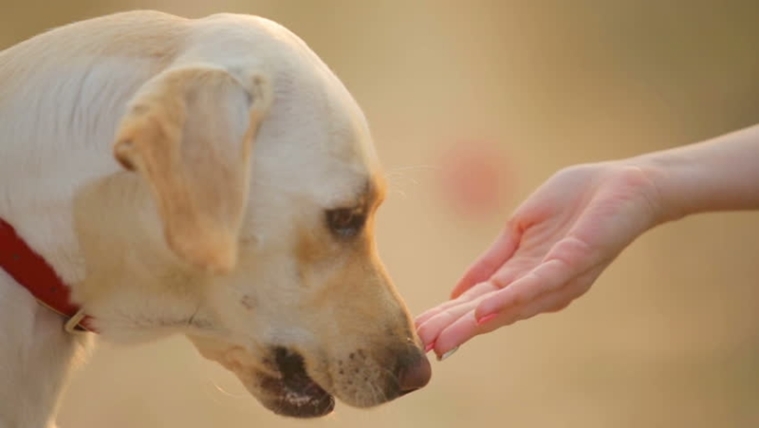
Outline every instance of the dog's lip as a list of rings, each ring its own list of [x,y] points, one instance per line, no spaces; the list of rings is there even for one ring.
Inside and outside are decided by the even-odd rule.
[[[335,399],[306,373],[303,357],[297,353],[284,348],[275,348],[273,365],[276,370],[276,375],[262,375],[260,386],[266,391],[269,398],[265,404],[269,409],[280,415],[302,418],[310,418],[324,416],[332,412],[335,405]]]

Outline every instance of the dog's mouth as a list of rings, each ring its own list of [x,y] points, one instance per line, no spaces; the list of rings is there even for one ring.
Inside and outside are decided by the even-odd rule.
[[[264,375],[259,386],[266,391],[269,398],[264,405],[274,412],[281,415],[300,418],[310,418],[323,416],[329,414],[335,407],[335,398],[317,384],[306,372],[303,357],[299,354],[282,347],[274,348],[274,358],[273,365],[278,375]]]

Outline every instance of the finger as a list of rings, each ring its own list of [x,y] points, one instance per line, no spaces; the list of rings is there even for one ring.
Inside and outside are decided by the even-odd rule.
[[[475,317],[475,311],[472,309],[461,316],[452,323],[446,326],[438,335],[434,343],[434,351],[437,356],[441,356],[462,345],[472,338],[483,332]]]
[[[528,273],[519,278],[499,292],[494,294],[478,309],[476,314],[479,319],[483,317],[505,311],[507,306],[522,307],[531,302],[538,295],[555,290],[577,277],[578,277],[593,269],[593,266],[598,265],[600,260],[600,253],[585,242],[573,236],[569,236],[559,241],[553,246],[540,264]]]
[[[418,327],[434,316],[452,307],[457,306],[464,302],[466,302],[478,297],[483,294],[491,292],[498,288],[489,282],[484,282],[476,285],[454,299],[449,300],[435,307],[429,309],[416,317],[415,322],[416,326]]]
[[[459,347],[478,335],[484,334],[515,322],[517,318],[516,314],[510,313],[499,314],[483,322],[479,322],[475,315],[475,310],[471,310],[443,329],[438,335],[434,343],[434,351],[439,356]]]
[[[434,349],[437,355],[442,355],[462,345],[476,336],[490,332],[495,330],[535,316],[542,313],[554,312],[564,309],[574,300],[587,291],[595,279],[603,270],[603,266],[590,271],[571,281],[563,287],[539,296],[530,303],[522,307],[513,307],[503,312],[496,314],[488,319],[478,319],[475,315],[475,311],[471,311],[461,316],[457,320],[446,327],[438,335],[434,343]]]
[[[458,282],[451,293],[451,297],[455,298],[474,285],[485,281],[513,255],[518,245],[521,235],[520,229],[516,227],[514,222],[509,222],[504,230],[484,253],[478,257],[476,261],[468,268],[463,276]]]
[[[453,323],[460,317],[468,312],[474,311],[480,301],[469,301],[455,307],[452,307],[435,315],[422,324],[417,329],[417,334],[426,346],[435,343],[440,333],[449,325]]]
[[[582,295],[589,287],[589,283],[581,279],[572,281],[561,288],[555,291],[544,294],[531,303],[522,308],[516,317],[514,322],[531,318],[542,313],[555,312],[565,309],[573,301]]]
[[[422,323],[417,329],[417,333],[424,344],[427,345],[435,343],[441,331],[467,313],[475,310],[479,303],[489,295],[484,294],[479,297],[472,300],[459,302],[457,305],[450,306],[446,309],[439,312]]]
[[[540,264],[534,269],[512,283],[507,287],[490,294],[476,309],[476,316],[477,320],[511,310],[518,312],[536,299],[539,295],[556,290],[574,278],[573,272],[567,264],[560,260],[554,259]]]

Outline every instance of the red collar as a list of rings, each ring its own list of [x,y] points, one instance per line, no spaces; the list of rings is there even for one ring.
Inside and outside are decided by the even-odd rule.
[[[91,318],[80,313],[80,308],[70,301],[70,289],[60,278],[49,264],[38,254],[33,251],[16,233],[12,226],[0,218],[0,267],[31,293],[37,300],[41,304],[65,317],[68,321],[66,325],[67,329],[71,329],[83,331],[95,331],[89,326]]]

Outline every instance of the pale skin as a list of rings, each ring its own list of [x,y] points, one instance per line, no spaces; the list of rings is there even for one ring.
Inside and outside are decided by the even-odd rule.
[[[609,264],[640,235],[658,225],[697,213],[759,209],[759,125],[699,143],[620,160],[573,166],[555,173],[518,207],[490,247],[469,267],[453,289],[450,300],[428,310],[416,318],[417,330],[423,342],[440,357],[446,355],[474,337],[540,314],[559,311],[586,292]]]

